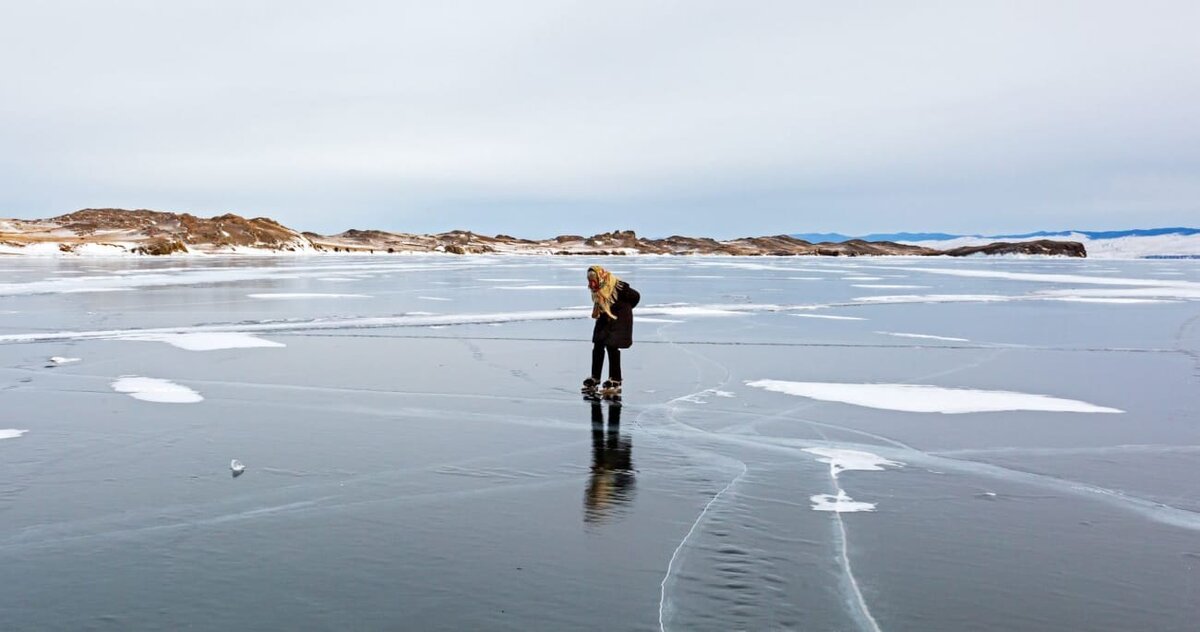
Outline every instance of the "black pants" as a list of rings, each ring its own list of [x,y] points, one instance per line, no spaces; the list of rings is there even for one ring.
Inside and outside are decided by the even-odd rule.
[[[595,343],[592,352],[592,367],[591,376],[598,379],[600,378],[603,367],[606,350],[609,358],[609,379],[616,381],[622,381],[620,357],[620,349],[615,346],[605,346],[599,343]]]

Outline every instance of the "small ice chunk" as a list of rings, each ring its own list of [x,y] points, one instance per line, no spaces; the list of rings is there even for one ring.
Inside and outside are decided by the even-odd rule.
[[[237,459],[232,459],[230,464],[230,468],[234,477],[236,477],[245,472],[246,466],[241,462]]]
[[[29,431],[26,429],[0,429],[0,440],[18,438]]]
[[[54,356],[48,359],[50,362],[56,365],[59,365],[77,362],[81,360],[80,358],[64,357],[58,356]]]

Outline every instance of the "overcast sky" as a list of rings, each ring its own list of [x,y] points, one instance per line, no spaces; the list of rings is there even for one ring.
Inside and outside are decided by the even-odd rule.
[[[868,2],[537,1],[411,2],[89,1],[6,2],[0,10],[0,217],[47,217],[90,206],[270,216],[296,228],[334,233],[351,227],[424,232],[460,228],[535,237],[628,228],[653,236],[899,231],[998,232],[1066,228],[1103,229],[1200,224],[1200,1]]]

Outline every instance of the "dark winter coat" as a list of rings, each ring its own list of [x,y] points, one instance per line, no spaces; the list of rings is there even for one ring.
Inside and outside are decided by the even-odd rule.
[[[640,294],[623,281],[619,281],[616,290],[616,298],[611,307],[611,312],[617,317],[615,321],[602,311],[595,323],[592,340],[594,344],[598,344],[626,349],[631,347],[633,343],[633,309],[640,302]]]

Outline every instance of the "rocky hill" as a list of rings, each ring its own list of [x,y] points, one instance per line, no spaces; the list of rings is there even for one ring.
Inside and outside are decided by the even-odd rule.
[[[195,252],[235,252],[246,250],[298,252],[312,250],[312,244],[299,233],[268,218],[247,219],[232,213],[206,219],[185,213],[180,214],[147,210],[101,209],[84,209],[69,214],[42,220],[0,220],[0,246],[42,252],[47,250],[68,253],[102,252],[106,251],[153,255]]]
[[[175,254],[364,252],[375,253],[528,254],[587,255],[669,254],[673,255],[812,256],[908,255],[912,256],[994,254],[1030,254],[1086,257],[1084,247],[1076,242],[1041,240],[1035,242],[1001,243],[945,250],[885,241],[852,240],[814,243],[786,235],[751,237],[728,240],[679,236],[656,239],[641,238],[632,231],[617,231],[590,236],[564,235],[544,240],[528,240],[505,235],[487,236],[461,230],[435,234],[416,234],[354,229],[333,235],[299,232],[268,218],[247,219],[232,213],[206,219],[189,214],[146,210],[86,209],[43,220],[0,220],[0,254],[119,254],[166,255]]]

